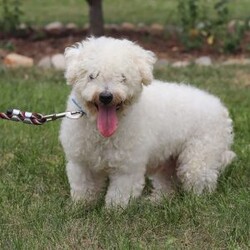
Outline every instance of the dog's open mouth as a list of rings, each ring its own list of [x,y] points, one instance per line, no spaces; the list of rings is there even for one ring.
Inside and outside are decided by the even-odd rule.
[[[120,102],[120,103],[116,105],[116,111],[117,111],[121,108],[122,104],[122,102]],[[98,112],[99,110],[99,105],[96,103],[94,103],[94,104],[96,108]]]
[[[121,108],[122,104],[123,103],[120,103],[116,105],[109,105],[95,104],[96,107],[98,112],[97,117],[97,127],[100,133],[105,137],[109,137],[114,134],[118,126],[118,124],[117,111]]]

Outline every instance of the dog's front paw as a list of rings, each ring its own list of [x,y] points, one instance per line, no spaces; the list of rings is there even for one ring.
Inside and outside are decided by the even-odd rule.
[[[111,196],[113,195],[106,195],[105,202],[105,204],[106,208],[111,209],[117,209],[121,208],[123,209],[127,207],[129,203],[129,197],[127,198],[128,197],[123,197],[119,195],[120,196],[115,195]]]

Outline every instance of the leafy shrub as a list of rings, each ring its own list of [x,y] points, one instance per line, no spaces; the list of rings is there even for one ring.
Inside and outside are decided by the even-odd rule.
[[[181,39],[184,45],[188,49],[192,49],[201,47],[204,43],[210,46],[216,47],[224,52],[235,52],[240,48],[240,44],[243,36],[247,28],[246,21],[235,21],[233,33],[228,30],[229,14],[228,3],[232,0],[218,0],[213,6],[209,5],[208,1],[204,0],[178,0],[178,10],[180,21],[182,26],[182,30]]]
[[[21,1],[19,0],[0,0],[0,9],[2,18],[0,20],[0,28],[3,32],[7,33],[16,31],[18,27],[20,24],[20,18],[23,13],[21,9]]]
[[[182,34],[181,38],[184,45],[189,49],[191,49],[199,47],[202,45],[202,41],[198,35],[198,31],[196,27],[199,21],[199,0],[178,0],[178,11],[183,31]]]

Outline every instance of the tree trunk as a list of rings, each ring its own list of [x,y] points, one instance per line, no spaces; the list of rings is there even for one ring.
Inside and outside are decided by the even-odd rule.
[[[104,35],[104,24],[102,6],[102,0],[86,0],[89,5],[89,13],[90,31],[91,35],[98,36],[96,37]]]

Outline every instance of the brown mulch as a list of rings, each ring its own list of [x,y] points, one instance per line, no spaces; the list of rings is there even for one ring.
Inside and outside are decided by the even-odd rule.
[[[164,58],[172,60],[188,60],[195,57],[207,55],[215,59],[223,59],[227,57],[235,58],[248,57],[250,56],[250,51],[246,49],[250,43],[250,32],[246,33],[246,34],[241,47],[236,53],[230,55],[221,53],[214,48],[204,44],[202,48],[190,51],[187,51],[181,43],[175,34],[150,34],[146,32],[140,32],[131,30],[127,31],[107,30],[105,35],[120,38],[126,38],[136,42],[145,48],[153,51],[157,54],[158,58]],[[47,34],[39,32],[32,32],[20,37],[15,37],[11,36],[5,37],[0,35],[0,44],[8,43],[12,44],[15,52],[27,56],[34,58],[35,62],[48,55],[52,55],[58,53],[63,53],[65,48],[86,38],[88,35],[85,30],[74,32],[70,32],[59,34]]]

